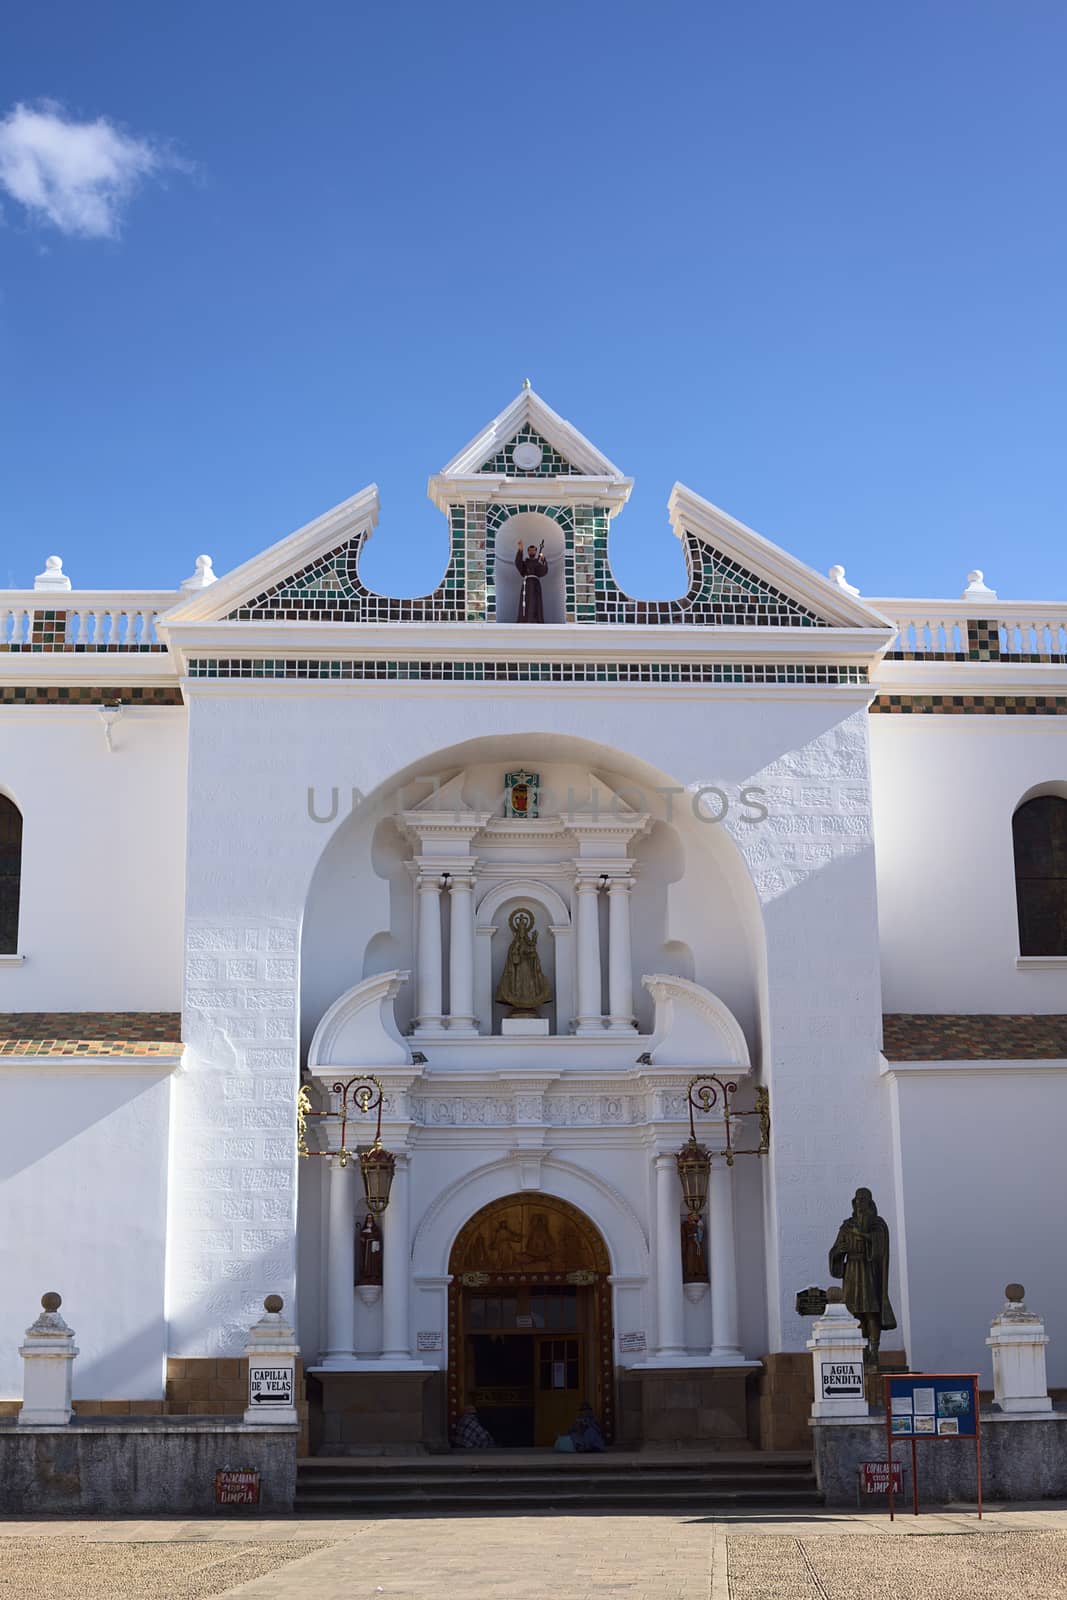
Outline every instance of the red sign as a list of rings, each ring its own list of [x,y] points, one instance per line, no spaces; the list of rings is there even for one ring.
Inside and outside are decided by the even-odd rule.
[[[885,1461],[872,1461],[860,1463],[860,1491],[865,1494],[888,1494],[889,1486],[889,1471],[890,1463]],[[903,1484],[902,1480],[903,1466],[901,1462],[892,1462],[894,1493],[902,1492]]]
[[[216,1472],[215,1481],[215,1497],[217,1505],[258,1505],[260,1497],[260,1473],[257,1469],[247,1468],[243,1469],[221,1469]]]

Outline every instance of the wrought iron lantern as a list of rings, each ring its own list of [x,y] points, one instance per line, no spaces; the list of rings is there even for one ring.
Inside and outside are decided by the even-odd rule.
[[[387,1209],[395,1168],[396,1156],[383,1147],[381,1136],[383,1093],[381,1082],[371,1074],[360,1074],[346,1081],[337,1081],[331,1087],[331,1095],[336,1101],[336,1106],[325,1112],[314,1111],[308,1086],[302,1085],[297,1098],[297,1151],[300,1156],[335,1156],[343,1169],[353,1157],[358,1157],[368,1210],[375,1215],[381,1215]],[[364,1115],[377,1110],[377,1121],[374,1142],[369,1148],[354,1151],[348,1148],[347,1141],[350,1107]],[[339,1123],[339,1144],[337,1149],[311,1150],[307,1144],[307,1122],[312,1117]]]
[[[715,1156],[724,1156],[727,1167],[732,1167],[736,1156],[750,1154],[761,1156],[769,1152],[770,1120],[768,1090],[762,1086],[756,1087],[754,1111],[747,1112],[735,1111],[731,1103],[738,1084],[713,1074],[703,1074],[690,1080],[687,1093],[691,1136],[675,1157],[685,1203],[691,1214],[700,1215],[706,1204],[712,1165]],[[720,1102],[725,1144],[721,1150],[712,1152],[697,1141],[695,1130],[694,1111],[709,1115]],[[749,1149],[738,1148],[734,1141],[734,1126],[740,1119],[754,1116],[759,1119],[760,1141],[757,1147]]]
[[[688,1212],[694,1215],[702,1214],[707,1199],[712,1161],[709,1151],[697,1141],[694,1133],[677,1154],[676,1161],[684,1199]]]

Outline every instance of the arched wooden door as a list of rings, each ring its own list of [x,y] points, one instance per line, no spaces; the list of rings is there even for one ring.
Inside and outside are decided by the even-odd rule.
[[[582,1400],[590,1401],[610,1441],[614,1426],[610,1264],[604,1240],[592,1221],[566,1200],[527,1191],[494,1201],[475,1214],[459,1232],[450,1256],[448,1368],[449,1434],[464,1405],[473,1403],[497,1444],[518,1446],[549,1445],[571,1426]]]

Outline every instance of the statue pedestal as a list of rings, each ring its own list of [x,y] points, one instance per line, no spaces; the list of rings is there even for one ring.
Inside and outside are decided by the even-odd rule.
[[[549,1036],[549,1019],[537,1017],[510,1017],[502,1019],[501,1030],[502,1036]]]
[[[811,1415],[815,1419],[842,1418],[863,1419],[870,1413],[865,1391],[864,1338],[860,1325],[841,1301],[830,1300],[822,1317],[815,1321],[807,1348],[812,1353],[814,1396]]]
[[[1027,1309],[1024,1303],[1022,1285],[1008,1285],[1006,1305],[993,1321],[986,1344],[991,1348],[994,1384],[994,1404],[1000,1412],[1015,1415],[1051,1415],[1053,1407],[1047,1388],[1045,1347],[1049,1342],[1042,1319]]]

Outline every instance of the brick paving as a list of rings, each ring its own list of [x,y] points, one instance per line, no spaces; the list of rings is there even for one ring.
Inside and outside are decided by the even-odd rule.
[[[0,1600],[121,1600],[150,1593],[159,1600],[469,1600],[1061,1600],[1067,1590],[1067,1508],[993,1509],[980,1524],[971,1511],[930,1513],[889,1524],[884,1513],[711,1517],[689,1515],[394,1518],[365,1522],[342,1519],[245,1519],[0,1522]]]

